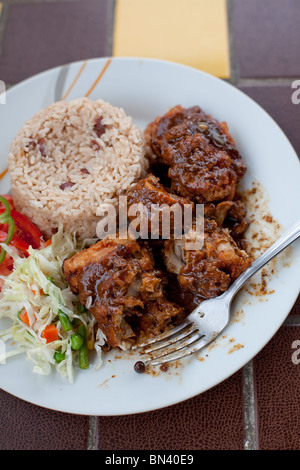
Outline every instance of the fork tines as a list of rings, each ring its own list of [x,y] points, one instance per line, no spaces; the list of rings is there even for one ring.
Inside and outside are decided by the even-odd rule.
[[[194,323],[186,320],[184,323],[174,328],[154,339],[141,345],[142,349],[141,353],[150,356],[150,359],[145,361],[145,366],[149,365],[154,366],[163,364],[171,361],[175,361],[184,357],[192,354],[202,348],[205,343],[204,335],[202,334]]]

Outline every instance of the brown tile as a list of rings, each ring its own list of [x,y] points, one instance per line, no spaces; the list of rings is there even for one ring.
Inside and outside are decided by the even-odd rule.
[[[300,155],[300,104],[292,104],[292,94],[296,91],[290,87],[292,86],[285,85],[247,86],[239,86],[239,89],[246,93],[267,111],[279,125],[285,133],[294,147],[299,157]]]
[[[110,0],[89,0],[81,1],[77,1],[16,4],[9,6],[5,27],[2,51],[0,59],[0,79],[10,83],[15,83],[30,76],[55,66],[82,59],[84,59],[108,55],[109,17],[111,6]]]
[[[299,373],[300,371],[300,327],[296,326],[286,326],[281,328],[272,340],[254,360],[254,367],[256,402],[257,409],[256,410],[258,429],[258,444],[260,450],[299,450],[300,446],[300,407],[299,403],[300,389]]]
[[[89,420],[88,417],[77,416],[48,410],[28,403],[0,390],[0,450],[86,450],[87,446]]]
[[[239,75],[243,77],[295,77],[300,75],[299,45],[300,43],[300,15],[299,0],[254,0],[249,1],[241,0],[233,0],[233,23],[234,43]]]
[[[242,372],[240,371],[226,381],[203,394],[187,401],[161,410],[128,416],[114,417],[99,417],[99,449],[104,450],[220,450],[236,450],[243,449],[244,434],[243,407],[243,383]]]

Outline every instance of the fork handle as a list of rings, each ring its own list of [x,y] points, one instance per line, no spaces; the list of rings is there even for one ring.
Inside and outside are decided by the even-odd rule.
[[[228,296],[228,300],[230,303],[237,292],[238,292],[248,279],[258,272],[258,271],[283,250],[300,237],[300,220],[295,224],[273,244],[260,256],[256,259],[248,269],[241,274],[225,293],[226,297]]]

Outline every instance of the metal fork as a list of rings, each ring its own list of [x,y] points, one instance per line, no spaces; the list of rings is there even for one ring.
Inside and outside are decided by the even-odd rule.
[[[142,361],[144,365],[156,366],[180,359],[195,353],[216,339],[216,338],[224,329],[229,321],[231,304],[234,297],[244,284],[250,278],[278,254],[296,240],[300,235],[300,220],[294,225],[270,247],[258,258],[253,262],[251,266],[238,277],[228,290],[218,297],[204,301],[190,314],[183,323],[167,331],[155,338],[138,346],[143,349],[139,353],[150,355],[150,359]]]

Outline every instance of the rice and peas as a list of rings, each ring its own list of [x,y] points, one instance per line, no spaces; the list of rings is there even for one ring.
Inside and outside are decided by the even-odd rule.
[[[79,251],[95,237],[99,208],[109,205],[117,207],[119,196],[125,193],[146,171],[148,164],[145,155],[145,146],[142,132],[123,111],[101,100],[91,101],[87,97],[68,102],[60,101],[39,112],[21,128],[11,145],[9,157],[9,169],[13,198],[16,209],[32,221],[46,238],[52,237],[52,244],[40,250],[29,249],[29,258],[20,258],[11,249],[7,250],[14,260],[14,271],[6,279],[0,296],[0,318],[7,317],[13,321],[13,326],[0,333],[2,341],[16,341],[17,347],[7,351],[4,359],[12,355],[26,352],[28,358],[34,362],[34,373],[49,374],[53,364],[61,374],[73,381],[73,366],[80,361],[81,348],[75,349],[71,346],[79,323],[85,327],[86,335],[85,347],[96,350],[99,356],[97,366],[101,364],[101,346],[104,340],[99,329],[96,334],[95,321],[88,311],[81,311],[78,301],[64,280],[61,267],[64,259]],[[55,341],[48,343],[43,339],[43,330],[56,321],[59,338]],[[63,314],[68,317],[73,326],[68,329],[63,324]],[[28,318],[27,326],[20,318],[20,314],[25,308]],[[58,351],[61,355],[58,361]]]

